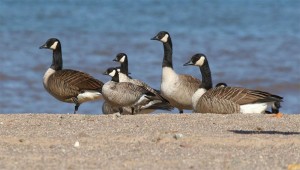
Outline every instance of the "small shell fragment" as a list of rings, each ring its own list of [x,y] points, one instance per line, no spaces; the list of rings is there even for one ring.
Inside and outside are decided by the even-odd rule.
[[[80,145],[79,141],[76,141],[74,145],[74,147],[78,148]]]

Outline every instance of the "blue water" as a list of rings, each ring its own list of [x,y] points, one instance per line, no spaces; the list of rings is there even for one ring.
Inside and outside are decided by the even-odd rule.
[[[70,68],[84,71],[105,82],[110,79],[100,74],[108,67],[118,65],[112,60],[118,52],[124,52],[128,54],[130,71],[133,77],[143,80],[153,87],[159,89],[160,85],[161,67],[163,52],[162,44],[158,42],[149,40],[158,32],[166,29],[172,36],[174,52],[173,61],[175,69],[178,73],[190,74],[200,78],[199,69],[194,67],[185,67],[181,66],[194,54],[200,52],[207,54],[213,75],[214,82],[225,82],[230,85],[263,90],[283,96],[284,100],[282,113],[300,113],[300,1],[292,0],[256,0],[248,1],[232,0],[182,1],[178,0],[160,1],[143,0],[139,1],[125,1],[71,0],[67,1],[53,0],[46,1],[42,0],[0,0],[0,54],[1,62],[0,83],[1,81],[0,113],[72,113],[74,108],[72,104],[63,103],[56,100],[45,91],[42,84],[42,78],[44,73],[51,64],[52,56],[51,51],[38,49],[49,37],[56,37],[61,40],[63,53],[64,68]],[[101,113],[101,101],[82,104],[79,109],[79,113],[86,113],[97,114]]]

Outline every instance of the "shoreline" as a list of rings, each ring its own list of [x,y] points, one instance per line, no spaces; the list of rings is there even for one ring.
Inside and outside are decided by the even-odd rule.
[[[0,169],[53,169],[57,168],[64,169],[208,169],[287,169],[293,165],[300,167],[300,114],[286,114],[281,118],[275,118],[268,114],[260,115],[249,115],[235,114],[227,115],[205,114],[160,114],[138,115],[123,115],[119,117],[112,115],[58,114],[34,114],[0,114]]]

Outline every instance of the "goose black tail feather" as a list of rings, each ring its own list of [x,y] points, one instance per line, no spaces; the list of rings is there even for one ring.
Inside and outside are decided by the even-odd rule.
[[[175,108],[168,103],[157,103],[153,105],[148,108],[149,109],[161,110],[165,110],[170,111],[174,109]]]

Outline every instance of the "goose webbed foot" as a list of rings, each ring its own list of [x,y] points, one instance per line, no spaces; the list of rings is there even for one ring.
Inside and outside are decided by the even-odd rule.
[[[121,107],[118,108],[120,115],[123,113],[123,108]]]
[[[76,104],[75,107],[74,114],[76,114],[76,112],[77,112],[80,105],[81,104]]]
[[[273,106],[272,106],[271,110],[274,115],[272,117],[280,118],[283,117],[283,112],[282,114],[279,110],[280,107],[281,109],[281,105],[280,102],[274,102]]]
[[[283,113],[279,112],[275,114],[271,117],[279,118],[282,118],[283,117]]]

